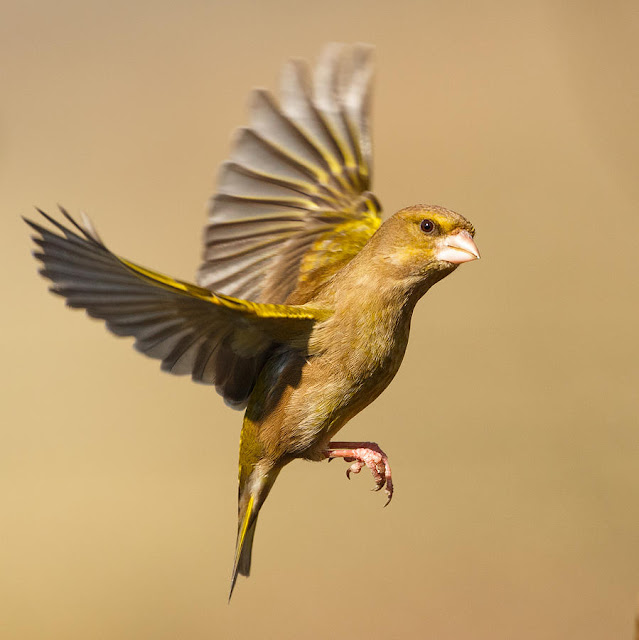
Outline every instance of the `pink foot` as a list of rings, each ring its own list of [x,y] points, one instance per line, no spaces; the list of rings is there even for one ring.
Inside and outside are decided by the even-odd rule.
[[[329,448],[323,453],[330,460],[334,458],[343,458],[347,462],[354,463],[347,469],[346,474],[349,479],[351,473],[358,474],[365,465],[370,469],[376,484],[376,492],[384,488],[388,498],[385,507],[390,503],[393,493],[393,487],[391,469],[386,455],[376,443],[368,442],[329,442]]]

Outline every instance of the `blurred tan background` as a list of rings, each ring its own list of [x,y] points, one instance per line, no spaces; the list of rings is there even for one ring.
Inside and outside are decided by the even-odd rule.
[[[636,2],[369,2],[349,0],[246,2],[48,2],[2,3],[0,25],[0,187],[2,284],[0,484],[0,636],[14,639],[262,638],[629,639],[639,589],[638,258],[639,210],[639,8]],[[22,215],[33,215],[33,204],[52,211],[56,203],[89,213],[111,249],[140,263],[191,280],[198,264],[205,205],[234,128],[246,122],[246,96],[252,86],[276,87],[280,64],[291,55],[313,59],[328,40],[372,42],[377,46],[378,72],[374,105],[375,189],[388,213],[415,202],[435,202],[458,210],[474,222],[483,260],[460,268],[418,305],[405,364],[387,392],[342,431],[343,439],[377,440],[392,458],[396,497],[386,511],[366,472],[347,483],[344,464],[294,463],[281,476],[260,520],[251,579],[239,582],[231,607],[226,604],[236,529],[236,458],[241,415],[226,408],[213,390],[168,375],[80,312],[67,311],[38,276]]]

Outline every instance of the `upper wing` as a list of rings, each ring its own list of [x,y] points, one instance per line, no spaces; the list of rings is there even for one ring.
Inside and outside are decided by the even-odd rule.
[[[196,277],[201,285],[231,295],[262,302],[279,303],[292,300],[299,304],[306,302],[327,279],[354,257],[380,225],[380,204],[369,190],[371,177],[371,145],[368,123],[372,74],[372,47],[360,44],[350,47],[334,44],[326,47],[315,70],[312,87],[307,65],[300,61],[290,61],[283,69],[280,104],[265,90],[254,91],[251,106],[251,126],[239,130],[229,161],[219,171],[216,195],[212,198],[204,241],[203,262]]]
[[[298,307],[255,303],[215,294],[207,290],[146,269],[117,256],[106,248],[87,220],[82,227],[63,210],[65,216],[75,229],[68,228],[41,212],[61,233],[55,233],[31,221],[25,220],[37,233],[32,239],[41,248],[33,255],[44,264],[40,273],[54,282],[52,291],[65,297],[69,307],[85,308],[89,315],[106,320],[107,327],[117,335],[135,337],[135,348],[149,356],[162,360],[162,369],[175,374],[191,374],[194,380],[214,385],[229,404],[237,408],[244,407],[263,362],[278,344],[286,344],[304,351],[314,322],[322,317],[322,313]]]

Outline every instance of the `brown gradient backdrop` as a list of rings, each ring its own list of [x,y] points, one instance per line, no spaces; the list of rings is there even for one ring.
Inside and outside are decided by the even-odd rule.
[[[638,263],[639,15],[636,2],[525,3],[298,1],[248,2],[76,2],[4,3],[0,27],[0,198],[2,219],[2,391],[0,563],[0,636],[19,639],[330,638],[616,639],[630,637],[639,584]],[[279,66],[289,56],[313,57],[326,40],[373,42],[377,47],[378,72],[374,108],[375,190],[389,213],[414,202],[434,202],[456,209],[473,220],[484,259],[461,268],[419,304],[404,366],[387,392],[342,431],[343,438],[377,440],[392,457],[397,496],[386,511],[367,473],[346,482],[344,464],[293,464],[282,474],[260,520],[252,579],[240,581],[231,607],[226,604],[236,527],[236,457],[241,415],[226,408],[213,390],[168,375],[80,312],[67,311],[37,274],[22,216],[61,202],[73,211],[86,210],[113,250],[148,266],[191,280],[198,264],[205,203],[235,127],[246,123],[246,94],[252,86],[275,87]]]

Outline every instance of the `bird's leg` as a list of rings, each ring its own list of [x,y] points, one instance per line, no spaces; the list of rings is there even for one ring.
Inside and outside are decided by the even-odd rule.
[[[334,458],[342,458],[347,462],[352,462],[351,466],[347,469],[346,473],[349,478],[351,473],[359,473],[365,465],[370,469],[375,481],[377,491],[384,488],[388,498],[385,507],[390,501],[393,494],[393,487],[391,469],[386,455],[376,443],[368,442],[329,442],[328,447],[323,454],[330,460]]]

